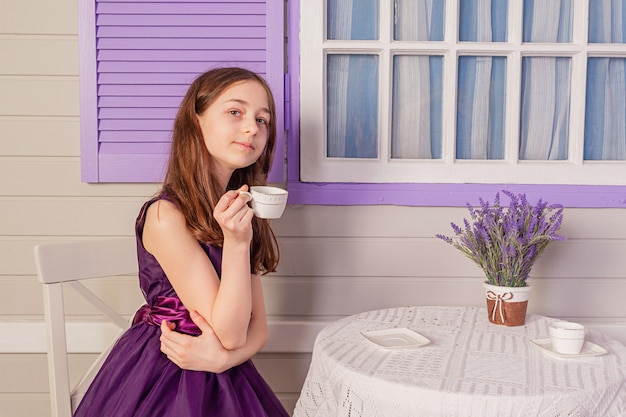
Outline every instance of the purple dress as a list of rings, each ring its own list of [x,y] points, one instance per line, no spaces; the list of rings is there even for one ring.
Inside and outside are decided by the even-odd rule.
[[[141,241],[146,211],[149,205],[161,197],[149,201],[143,206],[136,223],[137,247],[140,286],[147,303],[137,312],[133,326],[124,333],[115,345],[92,383],[75,413],[75,417],[207,417],[212,416],[241,417],[287,417],[288,415],[269,386],[258,372],[250,360],[219,374],[206,372],[182,370],[160,351],[160,324],[163,319],[176,323],[177,330],[188,334],[197,335],[201,332],[190,319],[187,311],[180,301],[164,272],[154,257],[145,250]],[[221,272],[221,248],[201,244],[220,276]]]

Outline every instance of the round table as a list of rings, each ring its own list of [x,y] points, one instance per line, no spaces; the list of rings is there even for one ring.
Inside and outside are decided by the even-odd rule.
[[[379,417],[414,416],[459,417],[517,416],[568,417],[626,417],[626,346],[600,333],[587,329],[587,340],[608,351],[602,355],[564,358],[558,357],[536,345],[533,340],[548,338],[548,324],[556,319],[528,314],[525,326],[511,327],[489,324],[485,308],[424,306],[393,308],[361,313],[329,324],[318,334],[314,346],[311,365],[293,415],[297,417]],[[362,333],[393,328],[411,330],[430,340],[427,345],[399,348],[384,348],[365,338]]]

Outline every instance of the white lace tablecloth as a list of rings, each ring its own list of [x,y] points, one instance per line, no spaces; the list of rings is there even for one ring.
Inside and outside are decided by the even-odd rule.
[[[402,307],[362,313],[331,323],[318,334],[314,347],[311,365],[293,415],[297,417],[400,417],[417,416],[440,417],[505,417],[509,416],[530,417],[626,417],[626,346],[600,333],[588,330],[586,339],[608,350],[605,355],[592,357],[558,358],[537,347],[531,340],[548,337],[548,324],[555,319],[529,314],[525,326],[509,327],[489,324],[486,309],[463,307]],[[365,339],[360,332],[385,329],[405,326],[431,340],[430,344],[420,347],[392,349],[384,349]]]

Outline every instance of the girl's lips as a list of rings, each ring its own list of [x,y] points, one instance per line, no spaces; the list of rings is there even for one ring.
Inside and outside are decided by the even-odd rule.
[[[234,143],[241,147],[246,149],[253,150],[254,150],[254,148],[253,144],[246,142],[236,142]]]

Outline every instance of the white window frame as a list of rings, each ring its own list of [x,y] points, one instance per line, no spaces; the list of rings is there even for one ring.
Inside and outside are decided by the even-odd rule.
[[[583,161],[584,120],[587,61],[588,57],[615,57],[626,58],[626,44],[588,44],[588,0],[574,1],[573,39],[569,44],[522,43],[523,0],[510,0],[508,14],[508,41],[496,43],[457,42],[458,0],[446,0],[444,42],[397,42],[392,40],[392,0],[380,0],[380,40],[368,41],[342,41],[325,39],[326,17],[325,0],[307,0],[300,3],[301,44],[300,81],[301,90],[300,117],[300,182],[417,183],[550,184],[611,185],[626,185],[626,161]],[[444,56],[443,110],[443,139],[442,160],[392,160],[390,156],[390,119],[391,66],[394,53],[407,53]],[[326,57],[327,53],[365,53],[379,55],[379,156],[375,159],[326,158]],[[571,57],[571,90],[568,159],[557,161],[518,161],[521,73],[521,60],[526,56]],[[457,65],[458,57],[463,55],[476,56],[503,56],[507,58],[506,77],[505,160],[457,160],[455,156]]]

